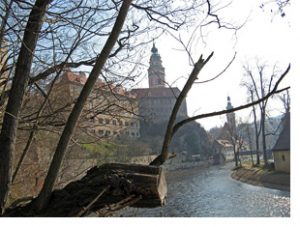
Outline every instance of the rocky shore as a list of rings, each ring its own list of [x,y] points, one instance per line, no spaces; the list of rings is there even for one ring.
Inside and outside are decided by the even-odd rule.
[[[231,175],[232,178],[240,181],[254,185],[277,189],[281,190],[290,191],[290,174],[281,172],[277,172],[272,170],[267,170],[259,168],[250,168],[243,167],[235,169],[234,169]]]

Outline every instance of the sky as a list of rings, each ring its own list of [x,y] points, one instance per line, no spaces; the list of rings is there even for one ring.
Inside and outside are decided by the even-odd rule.
[[[213,26],[207,27],[204,33],[204,39],[205,43],[198,37],[198,43],[194,42],[192,54],[195,61],[202,54],[206,57],[214,50],[214,56],[199,75],[199,81],[208,79],[213,77],[223,70],[230,61],[236,52],[236,56],[234,61],[228,69],[217,79],[209,83],[195,84],[189,93],[187,99],[188,110],[189,116],[215,111],[222,110],[226,107],[227,101],[227,96],[231,97],[232,104],[234,107],[247,103],[247,94],[246,89],[241,87],[241,84],[244,72],[242,66],[248,63],[254,65],[256,61],[265,63],[272,68],[275,64],[283,71],[287,68],[288,64],[292,64],[291,71],[287,76],[282,86],[289,86],[293,76],[296,72],[294,61],[297,57],[297,43],[300,39],[296,32],[297,24],[296,3],[291,7],[285,7],[286,16],[274,15],[275,8],[273,4],[273,13],[270,10],[271,5],[262,9],[259,7],[262,1],[235,1],[225,9],[224,15],[228,15],[223,19],[240,24],[246,21],[245,25],[236,33],[225,29],[218,29]],[[166,75],[166,79],[169,84],[182,88],[187,77],[192,69],[186,52],[182,51],[182,45],[171,36],[166,34],[155,40],[155,43],[161,56]],[[218,126],[222,126],[226,120],[226,116],[217,116],[217,117],[199,120],[199,123],[208,130],[213,127]],[[272,107],[271,115],[275,116],[281,114],[282,104],[277,100],[269,103]],[[241,118],[244,121],[251,121],[249,110],[236,112],[237,119]],[[188,31],[181,31],[180,35],[186,44],[191,36],[192,28]],[[141,86],[147,87],[147,76],[145,78]]]

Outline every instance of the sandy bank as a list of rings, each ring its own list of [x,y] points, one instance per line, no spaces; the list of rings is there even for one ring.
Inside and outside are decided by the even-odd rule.
[[[255,185],[257,185],[281,190],[290,191],[290,174],[285,173],[266,170],[263,170],[259,168],[240,168],[232,171],[231,177],[236,180]]]

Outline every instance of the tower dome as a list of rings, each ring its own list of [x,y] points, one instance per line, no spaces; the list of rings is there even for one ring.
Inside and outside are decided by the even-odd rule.
[[[233,109],[233,105],[232,107],[230,96],[228,96],[227,99],[227,104],[226,108],[227,110],[232,109]]]
[[[153,47],[152,47],[151,51],[153,54],[157,54],[158,53],[158,49],[156,48],[155,43],[153,43]]]

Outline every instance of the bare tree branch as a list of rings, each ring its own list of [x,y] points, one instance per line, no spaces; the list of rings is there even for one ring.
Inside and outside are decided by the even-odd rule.
[[[198,75],[201,70],[211,58],[213,56],[213,52],[205,59],[204,60],[202,54],[199,59],[194,66],[189,78],[180,94],[176,100],[175,104],[172,111],[168,124],[164,139],[162,150],[160,155],[153,160],[150,164],[151,165],[156,165],[158,166],[163,164],[168,158],[168,148],[172,138],[172,133],[174,124],[176,120],[177,113],[180,107],[188,92],[191,88]]]
[[[225,114],[248,108],[254,105],[256,105],[266,100],[275,94],[282,92],[286,90],[290,89],[290,87],[286,87],[278,90],[278,87],[283,78],[287,75],[290,69],[290,63],[287,68],[283,74],[279,78],[271,92],[268,93],[268,94],[261,98],[253,102],[237,107],[231,109],[213,112],[199,115],[189,118],[186,119],[179,122],[175,125],[173,129],[172,134],[173,135],[175,134],[177,130],[185,124],[195,120],[200,119],[216,116]]]

